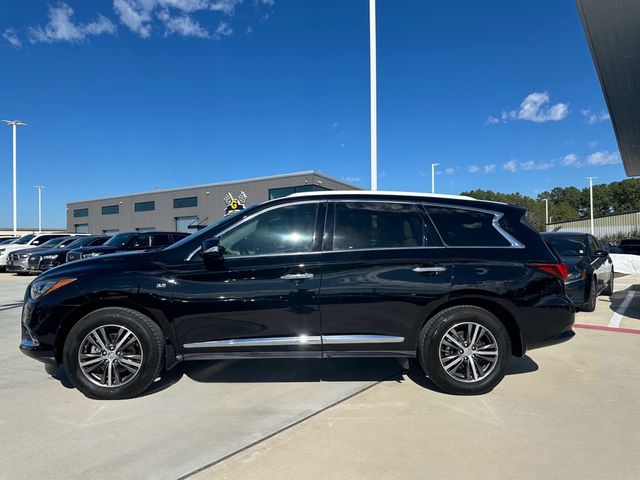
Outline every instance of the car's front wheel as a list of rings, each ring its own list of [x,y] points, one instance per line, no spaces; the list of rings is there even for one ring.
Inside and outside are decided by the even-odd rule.
[[[162,331],[150,318],[134,310],[120,307],[109,307],[93,311],[76,323],[69,333],[64,344],[63,363],[67,374],[75,387],[88,397],[99,399],[122,399],[137,396],[150,386],[160,372],[164,353],[164,345]]]
[[[505,327],[496,316],[484,309],[474,306],[464,305],[447,308],[437,314],[427,322],[421,331],[418,343],[418,355],[422,368],[430,379],[439,387],[447,393],[472,395],[490,392],[504,377],[512,353],[509,335]]]

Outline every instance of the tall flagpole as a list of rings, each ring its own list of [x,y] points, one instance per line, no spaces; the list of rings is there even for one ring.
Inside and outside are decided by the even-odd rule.
[[[377,179],[377,77],[376,44],[376,0],[369,0],[370,41],[370,126],[371,130],[370,134],[371,146],[371,190],[378,190]]]

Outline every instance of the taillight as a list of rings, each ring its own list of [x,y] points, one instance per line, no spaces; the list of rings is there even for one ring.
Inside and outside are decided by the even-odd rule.
[[[561,279],[561,280],[566,281],[568,274],[569,269],[567,264],[561,263],[528,263],[529,266]]]

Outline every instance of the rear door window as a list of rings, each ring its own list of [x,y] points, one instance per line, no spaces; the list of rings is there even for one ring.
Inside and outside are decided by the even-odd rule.
[[[352,250],[390,248],[410,248],[439,245],[435,233],[429,233],[422,216],[414,205],[397,203],[361,202],[336,202],[334,207],[333,238],[332,250]]]
[[[427,207],[428,212],[443,240],[447,246],[462,247],[504,247],[511,246],[511,242],[494,227],[493,222],[496,217],[493,213],[452,207]]]

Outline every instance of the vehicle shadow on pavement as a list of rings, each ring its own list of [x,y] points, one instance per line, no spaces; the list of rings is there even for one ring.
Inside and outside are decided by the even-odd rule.
[[[295,382],[303,383],[318,382],[399,382],[409,379],[421,387],[440,393],[444,393],[426,377],[416,360],[411,358],[409,370],[404,370],[394,358],[345,358],[343,359],[285,359],[190,361],[179,364],[169,371],[163,371],[160,376],[141,396],[153,395],[176,384],[185,376],[198,383],[272,383]],[[529,356],[519,358],[513,356],[506,375],[514,375],[533,372],[540,368]],[[64,369],[60,366],[53,376],[66,388],[74,388],[66,375]]]
[[[635,284],[623,290],[616,291],[606,301],[606,296],[602,296],[598,298],[598,302],[609,301],[609,307],[614,313],[618,313],[626,317],[638,320],[640,317],[640,303],[638,303],[640,300],[640,286]],[[630,292],[635,292],[633,300],[625,306],[622,306]],[[624,307],[624,311],[620,310]]]

